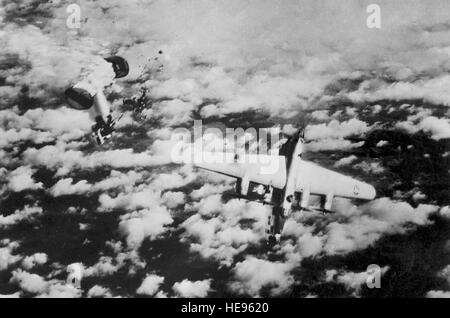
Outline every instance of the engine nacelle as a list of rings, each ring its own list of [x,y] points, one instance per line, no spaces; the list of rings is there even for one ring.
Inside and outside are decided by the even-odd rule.
[[[283,207],[282,211],[285,218],[289,216],[293,211],[296,203],[295,194],[291,194],[293,195],[287,195],[284,200]]]
[[[324,205],[324,210],[329,211],[331,211],[333,199],[334,196],[333,193],[330,193],[326,195]]]
[[[236,191],[239,195],[246,196],[248,195],[250,183],[250,180],[248,176],[244,176],[243,178],[239,178],[236,183]]]
[[[260,196],[264,196],[267,192],[266,187],[262,185],[258,185],[260,186],[256,187],[255,192]]]
[[[301,198],[300,206],[303,210],[304,209],[308,208],[310,199],[310,193],[309,189],[304,189],[302,193]]]

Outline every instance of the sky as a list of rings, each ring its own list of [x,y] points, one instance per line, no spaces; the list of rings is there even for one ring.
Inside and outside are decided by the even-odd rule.
[[[21,297],[129,297],[292,296],[296,297],[359,296],[449,296],[449,197],[445,190],[449,184],[448,160],[450,131],[449,110],[450,3],[446,1],[376,1],[381,10],[381,28],[367,28],[367,6],[374,1],[207,0],[121,1],[76,1],[82,11],[80,29],[69,29],[67,23],[69,1],[1,1],[0,9],[0,193],[0,294]],[[206,127],[278,128],[288,135],[306,125],[307,159],[373,184],[379,193],[376,200],[366,203],[335,199],[336,215],[296,214],[286,222],[286,239],[272,248],[265,245],[266,207],[230,197],[235,181],[171,162],[172,136],[177,127],[191,128],[194,120],[202,120]],[[123,112],[114,141],[99,148],[87,139],[92,123],[88,113],[70,109],[63,97],[64,91],[94,59],[114,54],[125,57],[131,66],[130,74],[105,91],[116,117]],[[386,288],[375,292],[364,287],[367,265],[377,263],[388,283]],[[77,262],[84,266],[82,290],[73,290],[65,284],[67,266]],[[139,97],[143,88],[147,90],[146,109],[139,117],[122,100]],[[428,268],[421,260],[434,260]],[[210,140],[221,143],[213,133]]]

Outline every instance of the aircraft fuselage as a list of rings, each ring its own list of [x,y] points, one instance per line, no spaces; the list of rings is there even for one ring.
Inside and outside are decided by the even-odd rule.
[[[292,152],[290,160],[287,160],[288,168],[287,166],[286,185],[284,189],[284,193],[282,205],[283,211],[283,216],[286,217],[290,214],[292,210],[292,206],[295,200],[296,183],[298,174],[298,167],[301,160],[301,155],[303,151],[303,141],[300,137],[295,147],[293,152]]]

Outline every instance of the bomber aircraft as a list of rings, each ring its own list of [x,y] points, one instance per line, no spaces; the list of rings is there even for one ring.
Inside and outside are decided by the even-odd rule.
[[[255,188],[261,199],[260,203],[272,205],[272,212],[268,219],[267,233],[271,241],[280,239],[286,218],[294,211],[320,211],[324,213],[332,213],[332,202],[334,197],[368,200],[373,200],[376,195],[375,188],[371,185],[322,167],[314,163],[302,159],[305,140],[302,131],[298,131],[281,146],[278,155],[247,154],[243,156],[236,154],[229,161],[208,163],[202,160],[194,163],[197,167],[232,177],[237,178],[236,187],[237,195],[241,198],[249,199],[251,193]],[[310,202],[310,195],[320,196],[322,200],[321,207],[311,207]],[[270,172],[261,165],[263,161],[265,167],[271,166],[278,168]],[[264,156],[261,161],[251,156]],[[223,158],[228,157],[224,154]]]

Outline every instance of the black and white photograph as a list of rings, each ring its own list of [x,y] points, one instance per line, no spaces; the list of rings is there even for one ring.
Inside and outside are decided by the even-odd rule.
[[[450,2],[446,0],[55,0],[0,0],[0,298],[138,298],[166,303],[174,312],[213,315],[220,313],[274,312],[270,301],[287,297],[294,305],[311,298],[450,298]]]

